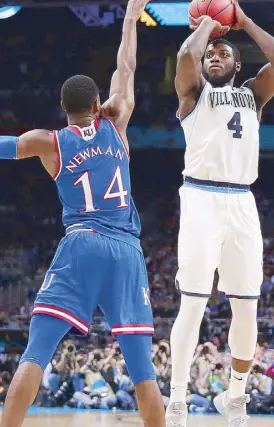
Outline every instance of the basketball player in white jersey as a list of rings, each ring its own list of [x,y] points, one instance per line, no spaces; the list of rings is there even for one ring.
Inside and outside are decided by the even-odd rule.
[[[178,115],[184,132],[187,146],[185,156],[184,185],[180,190],[181,204],[181,214],[178,253],[179,268],[177,282],[182,294],[181,307],[171,334],[172,362],[171,397],[166,416],[166,427],[185,427],[187,419],[186,394],[192,358],[198,341],[200,325],[208,299],[211,294],[214,272],[217,267],[220,275],[219,290],[224,291],[230,300],[233,316],[229,336],[229,343],[233,359],[229,390],[216,398],[214,403],[218,411],[225,416],[228,427],[247,427],[246,404],[248,400],[245,390],[257,340],[257,303],[263,278],[262,271],[263,246],[259,219],[254,198],[248,187],[256,180],[258,173],[259,139],[259,122],[263,106],[274,96],[274,38],[264,31],[245,15],[236,1],[236,29],[244,29],[263,51],[269,63],[259,71],[258,75],[239,88],[233,86],[236,73],[241,69],[240,53],[236,47],[223,39],[208,41],[213,30],[224,33],[229,30],[207,16],[194,21],[192,28],[194,32],[183,45],[178,54],[176,89],[179,99]],[[204,56],[203,66],[201,61]]]

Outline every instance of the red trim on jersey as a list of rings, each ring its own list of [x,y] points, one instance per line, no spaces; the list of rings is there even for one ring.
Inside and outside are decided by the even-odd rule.
[[[99,118],[97,118],[94,123],[95,129],[97,132],[101,123],[101,119]]]
[[[113,126],[115,129],[121,141],[123,146],[124,146],[125,151],[128,157],[129,159],[130,157],[130,155],[128,147],[120,133],[120,132],[116,124],[112,119],[108,118],[107,118]]]
[[[57,165],[55,175],[54,173],[53,178],[55,181],[58,177],[61,171],[62,165],[61,152],[58,138],[57,133],[57,131],[53,131],[54,141],[55,146],[56,150],[57,158]]]
[[[153,335],[154,333],[154,327],[153,325],[143,324],[134,324],[132,325],[118,325],[112,326],[112,333],[114,336],[119,335],[129,335],[140,334]]]
[[[52,316],[64,320],[76,328],[81,332],[84,334],[87,334],[89,329],[89,325],[85,322],[75,316],[75,315],[68,311],[58,307],[54,306],[41,304],[37,304],[34,308],[32,314],[33,315],[40,314],[44,314]]]
[[[67,129],[81,137],[82,137],[82,134],[79,127],[77,126],[75,126],[71,125],[67,127]]]

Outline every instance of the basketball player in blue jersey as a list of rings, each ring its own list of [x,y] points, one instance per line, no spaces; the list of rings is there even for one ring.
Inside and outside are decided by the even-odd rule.
[[[63,208],[63,221],[66,228],[66,235],[61,241],[37,297],[30,326],[29,342],[10,387],[2,416],[1,427],[21,427],[26,411],[35,399],[43,374],[59,343],[72,326],[87,335],[94,308],[99,304],[104,312],[112,328],[113,335],[117,337],[127,365],[128,370],[136,388],[140,413],[146,427],[163,427],[165,423],[163,402],[155,377],[151,356],[153,325],[146,268],[139,240],[140,228],[139,218],[131,196],[129,165],[129,153],[126,130],[134,105],[134,76],[136,65],[137,33],[136,24],[148,0],[129,0],[123,27],[123,35],[118,54],[117,67],[111,82],[109,99],[101,108],[96,84],[91,78],[84,76],[75,76],[67,80],[62,87],[62,106],[68,116],[68,127],[60,131],[33,130],[19,137],[0,137],[0,159],[20,159],[39,156],[45,168],[55,181]]]

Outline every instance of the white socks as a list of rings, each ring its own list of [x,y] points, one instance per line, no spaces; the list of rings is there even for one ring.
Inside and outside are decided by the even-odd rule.
[[[236,359],[244,361],[251,361],[254,356],[258,333],[257,322],[257,300],[244,300],[230,299],[231,308],[233,314],[232,321],[229,333],[229,344],[232,356]],[[231,369],[231,376],[229,390],[230,397],[233,399],[245,395],[247,383],[249,375],[249,372],[245,373],[240,373]]]
[[[177,402],[186,403],[186,399],[187,389],[188,385],[187,384],[183,386],[172,386],[171,384],[171,390],[170,401],[173,402]]]
[[[231,376],[229,390],[229,397],[233,399],[244,395],[246,390],[246,387],[249,375],[249,372],[245,373],[241,373],[234,371],[232,367],[231,370]]]

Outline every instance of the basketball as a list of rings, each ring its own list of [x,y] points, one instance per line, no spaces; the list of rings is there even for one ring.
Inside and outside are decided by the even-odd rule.
[[[235,7],[231,0],[193,0],[190,5],[189,13],[191,18],[192,17],[197,19],[201,16],[206,15],[210,16],[213,19],[219,22],[224,26],[232,26],[235,20]],[[211,36],[217,37],[221,35],[217,33],[215,33]]]

